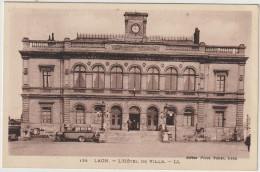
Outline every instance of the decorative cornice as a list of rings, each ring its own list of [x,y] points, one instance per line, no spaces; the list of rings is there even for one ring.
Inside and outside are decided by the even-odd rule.
[[[188,62],[211,63],[241,64],[245,64],[245,63],[248,58],[249,57],[245,57],[221,56],[216,56],[212,57],[206,54],[163,54],[165,53],[158,54],[154,53],[156,54],[135,53],[113,52],[63,52],[53,52],[33,51],[20,51],[23,57],[25,56],[29,58],[46,59],[59,59],[64,58],[69,59],[67,58],[74,59],[93,59],[116,60],[128,60],[132,61],[134,60],[157,61],[171,61]]]
[[[229,70],[218,69],[214,69],[216,70],[213,70],[215,75],[218,74],[225,74],[227,77],[229,73]]]
[[[226,106],[213,106],[213,109],[224,110],[228,107]]]
[[[39,104],[54,104],[54,102],[39,102]]]
[[[55,65],[39,65],[39,69],[41,73],[42,70],[45,70],[52,71],[53,73]]]

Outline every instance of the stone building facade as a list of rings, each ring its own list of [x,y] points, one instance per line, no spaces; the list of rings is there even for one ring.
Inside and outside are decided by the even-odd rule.
[[[47,40],[31,40],[27,38],[23,38],[23,48],[20,52],[23,62],[23,90],[22,97],[23,101],[22,130],[22,137],[29,136],[31,131],[36,128],[44,131],[48,134],[54,134],[58,131],[70,130],[72,129],[83,130],[88,127],[99,129],[101,124],[101,110],[100,105],[105,105],[104,118],[104,127],[106,131],[113,130],[124,131],[128,130],[128,118],[132,123],[131,130],[144,131],[159,131],[161,124],[166,124],[167,128],[177,140],[183,140],[187,135],[191,135],[197,130],[203,128],[206,136],[211,140],[221,140],[221,136],[231,137],[235,133],[243,139],[243,116],[245,64],[247,59],[245,55],[245,46],[242,44],[238,46],[224,46],[208,45],[199,40],[200,31],[196,28],[193,37],[170,37],[146,36],[147,13],[137,13],[125,12],[125,35],[97,34],[78,34],[76,39],[65,38],[62,42],[54,40],[54,35]]]

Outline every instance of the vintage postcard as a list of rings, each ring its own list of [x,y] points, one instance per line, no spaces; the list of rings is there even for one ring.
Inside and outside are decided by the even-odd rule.
[[[4,7],[3,107],[3,139],[2,162],[4,168],[55,168],[78,169],[132,169],[161,170],[165,169],[212,170],[257,170],[258,67],[258,5],[176,4],[141,4],[67,3],[21,3],[5,2]]]

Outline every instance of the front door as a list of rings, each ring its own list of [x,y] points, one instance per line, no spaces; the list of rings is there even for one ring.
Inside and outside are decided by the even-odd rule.
[[[129,114],[129,118],[130,122],[129,130],[140,130],[140,114]]]
[[[121,130],[122,128],[122,111],[120,107],[116,106],[115,106],[111,108],[111,125],[110,129],[113,130]]]
[[[154,131],[158,130],[158,110],[154,107],[150,107],[147,112],[147,130]]]

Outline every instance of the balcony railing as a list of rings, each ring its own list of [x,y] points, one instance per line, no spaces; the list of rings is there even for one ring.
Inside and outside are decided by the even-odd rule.
[[[184,45],[174,45],[170,46],[166,46],[166,51],[199,51],[199,46]]]
[[[164,36],[152,35],[147,37],[149,41],[193,41],[193,36],[189,37],[183,36]]]
[[[221,46],[206,46],[205,48],[205,52],[212,53],[217,53],[232,54],[238,54],[240,53],[239,49],[240,51],[239,47],[235,46],[236,47]]]
[[[64,41],[49,41],[33,40],[29,40],[28,43],[29,43],[29,47],[32,48],[63,48],[64,46]]]
[[[86,38],[86,40],[70,40],[69,38],[65,38],[64,41],[56,41],[46,40],[48,41],[40,40],[29,40],[27,37],[22,40],[24,45],[23,50],[41,51],[39,50],[47,51],[52,49],[61,51],[62,50],[71,50],[75,51],[76,48],[83,48],[87,50],[104,51],[116,51],[110,46],[117,46],[120,44],[123,52],[126,49],[130,51],[131,49],[140,51],[149,49],[149,51],[158,51],[161,53],[169,53],[180,52],[195,53],[216,54],[239,55],[244,55],[246,47],[242,44],[238,46],[225,46],[205,45],[205,43],[195,44],[184,44],[180,42],[179,44],[175,42],[171,44],[163,42],[164,39],[158,37],[158,39],[163,41],[159,44],[149,44],[149,42],[145,42],[141,45],[137,44],[135,45],[126,43],[121,41],[116,42],[96,41],[92,41],[88,39],[90,35],[77,35]],[[94,35],[93,38],[99,39],[103,39],[118,38],[123,39],[122,34],[121,36],[117,35],[111,35],[107,36],[101,35]],[[177,39],[173,37],[173,41]],[[120,51],[120,48],[115,50]],[[166,41],[171,39],[165,39]],[[182,40],[186,42],[186,39]],[[136,46],[138,48],[132,48]],[[157,48],[151,48],[155,46]]]

